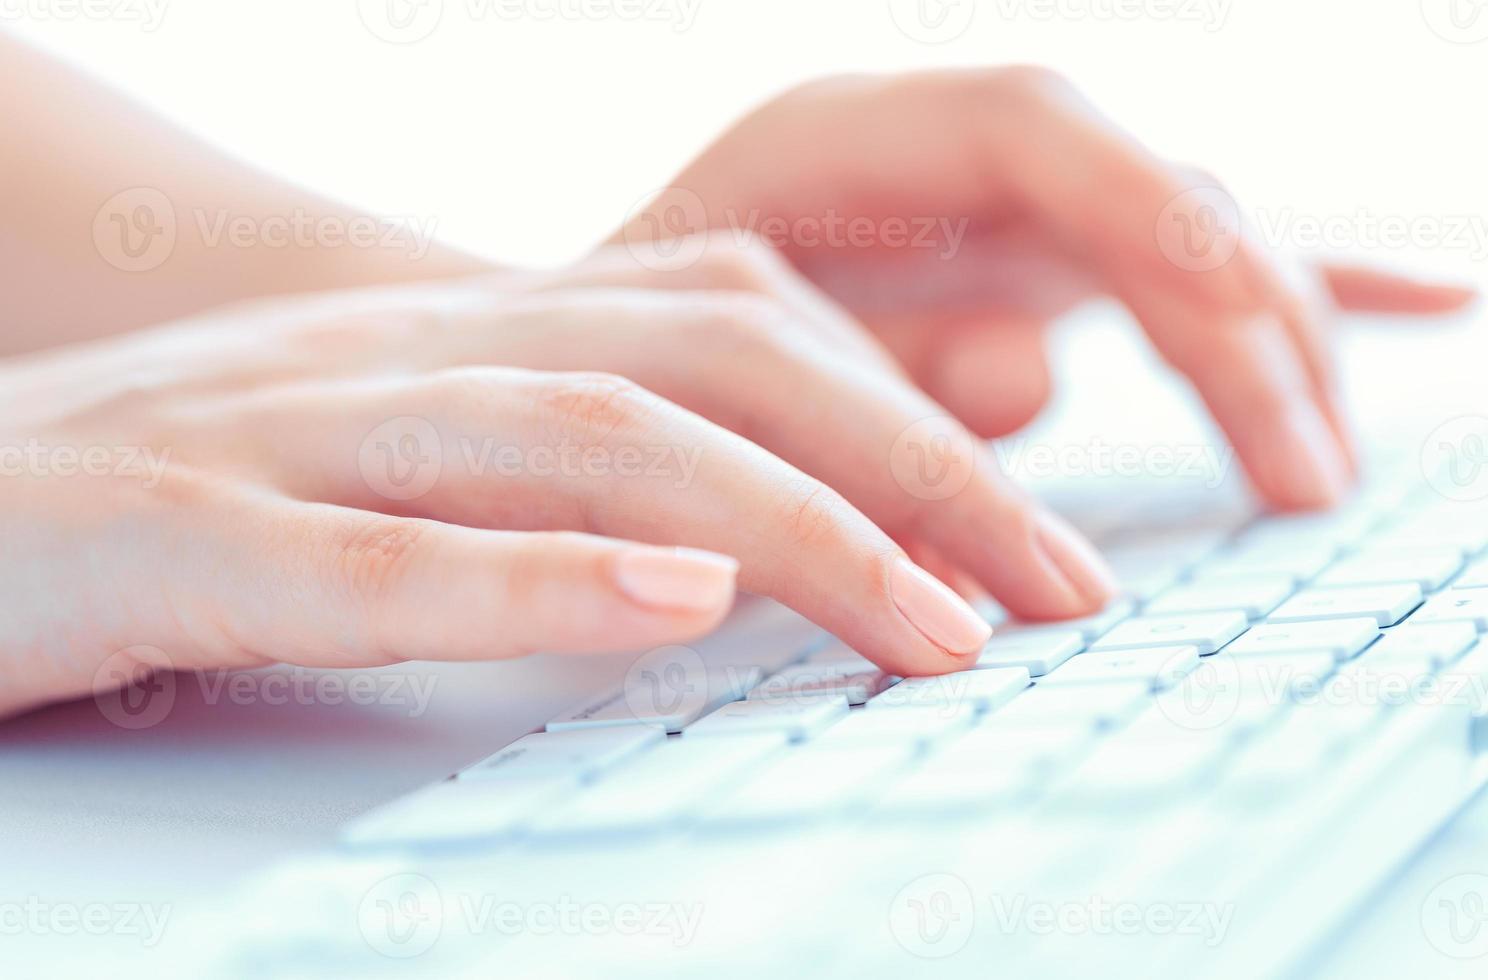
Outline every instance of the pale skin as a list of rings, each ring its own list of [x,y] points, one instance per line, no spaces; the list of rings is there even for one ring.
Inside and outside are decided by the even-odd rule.
[[[337,667],[648,647],[692,640],[716,627],[741,589],[787,603],[896,674],[934,674],[967,666],[990,631],[956,593],[985,590],[1021,617],[1052,620],[1096,611],[1117,588],[1098,555],[1074,530],[1004,478],[973,436],[1002,436],[1026,423],[1049,395],[1041,335],[1055,317],[1094,295],[1121,299],[1170,363],[1190,379],[1236,447],[1260,498],[1280,508],[1325,506],[1345,494],[1356,469],[1328,360],[1326,317],[1335,308],[1441,313],[1471,301],[1470,290],[1355,268],[1312,268],[1295,277],[1249,241],[1220,269],[1192,272],[1165,259],[1153,229],[1160,213],[1196,179],[1149,154],[1044,71],[1009,69],[818,82],[777,98],[737,125],[672,183],[703,205],[685,266],[664,269],[646,260],[656,222],[640,214],[608,244],[567,269],[502,271],[438,245],[421,258],[371,248],[212,248],[186,235],[159,268],[129,274],[101,259],[90,230],[101,204],[125,187],[157,187],[176,204],[248,214],[350,214],[226,159],[54,63],[0,40],[0,269],[7,307],[0,351],[0,447],[135,448],[96,476],[68,475],[60,457],[42,455],[0,478],[0,636],[0,715],[91,692],[100,668],[129,650],[160,649],[174,668],[242,667],[278,661]],[[750,210],[790,222],[825,215],[966,219],[954,256],[884,245],[741,244],[728,226]],[[960,492],[938,500],[893,476],[905,433],[927,418],[959,447]],[[417,493],[384,482],[379,452],[403,448],[409,418],[444,462]],[[562,450],[582,464],[538,466]],[[500,468],[480,448],[501,447]]]

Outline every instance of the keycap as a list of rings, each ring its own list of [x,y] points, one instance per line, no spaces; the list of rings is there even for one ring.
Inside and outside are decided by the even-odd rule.
[[[1268,616],[1270,623],[1286,623],[1336,619],[1371,618],[1380,626],[1391,626],[1420,604],[1422,597],[1420,587],[1413,583],[1392,584],[1342,588],[1321,588],[1304,590],[1285,602]]]
[[[1133,722],[1132,727],[1146,730],[1149,734],[1182,735],[1189,731],[1248,730],[1263,727],[1299,694],[1316,694],[1325,679],[1336,667],[1332,653],[1316,651],[1300,653],[1242,657],[1225,652],[1203,660],[1197,668],[1171,689],[1158,694],[1153,708]]]
[[[1300,580],[1310,579],[1332,562],[1338,550],[1330,545],[1293,545],[1283,542],[1265,542],[1251,545],[1242,544],[1219,553],[1203,562],[1194,572],[1195,580],[1211,580],[1225,576],[1284,575]]]
[[[943,707],[956,709],[969,705],[980,711],[992,710],[1010,700],[1030,685],[1030,674],[1024,667],[975,669],[931,677],[907,678],[872,699],[867,705],[870,710],[909,707]]]
[[[1378,636],[1379,628],[1376,620],[1365,618],[1355,618],[1294,623],[1264,623],[1253,626],[1227,648],[1227,652],[1239,656],[1251,654],[1294,653],[1316,650],[1327,650],[1339,661],[1354,657]]]
[[[844,672],[855,673],[870,671],[877,668],[874,663],[839,641],[834,641],[807,655],[803,662],[809,664],[823,664],[844,665]]]
[[[1122,594],[1139,599],[1147,599],[1167,588],[1177,581],[1190,562],[1159,546],[1135,546],[1108,547],[1103,554],[1115,576]]]
[[[1418,623],[1414,621],[1386,633],[1367,653],[1369,660],[1396,658],[1422,660],[1440,666],[1450,663],[1467,651],[1477,640],[1477,630],[1471,622],[1430,622]]]
[[[614,765],[632,754],[651,748],[665,741],[667,733],[657,726],[625,726],[618,728],[592,728],[530,734],[512,743],[480,762],[459,773],[460,779],[505,778],[514,773],[570,772],[577,777],[588,776]]]
[[[805,663],[788,667],[766,679],[748,693],[748,700],[786,701],[829,694],[845,696],[849,704],[862,704],[894,683],[894,679],[876,667],[860,671],[855,664],[847,660],[824,663]]]
[[[955,706],[939,705],[926,707],[914,706],[901,706],[891,710],[867,710],[850,712],[847,717],[824,729],[810,744],[828,745],[842,744],[863,745],[892,744],[922,748],[971,726],[977,722],[980,712],[973,702]]]
[[[674,733],[726,702],[740,699],[762,679],[763,672],[755,666],[711,668],[694,673],[679,663],[661,666],[655,673],[639,672],[619,689],[581,703],[548,722],[545,730],[553,732],[581,729],[633,725],[656,727]]]
[[[1470,564],[1451,584],[1453,588],[1481,588],[1488,587],[1488,561],[1481,561]]]
[[[1085,617],[1042,623],[1011,622],[997,630],[997,636],[1002,638],[1034,632],[1077,632],[1087,642],[1103,635],[1118,623],[1132,616],[1135,606],[1130,599],[1117,599],[1099,612]]]
[[[1189,616],[1168,616],[1140,617],[1126,621],[1092,645],[1092,650],[1114,650],[1147,648],[1159,646],[1196,646],[1202,655],[1212,653],[1232,640],[1246,629],[1247,621],[1243,612],[1230,612],[1197,614]]]
[[[702,821],[707,826],[734,826],[774,822],[798,822],[860,807],[872,783],[888,781],[913,755],[908,746],[882,746],[871,751],[854,750],[839,744],[809,743],[775,758],[771,764],[752,774],[735,789],[721,795]]]
[[[958,766],[972,768],[986,764],[987,759],[1010,757],[1023,761],[1035,769],[1049,770],[1058,767],[1089,747],[1100,735],[1095,727],[1082,724],[1021,724],[1016,717],[1009,718],[996,714],[987,717],[983,724],[935,744],[934,765],[948,771]]]
[[[1425,604],[1412,615],[1408,622],[1412,625],[1435,622],[1449,622],[1458,621],[1472,623],[1479,632],[1488,631],[1488,591],[1476,589],[1450,589],[1428,599]]]
[[[1046,685],[1039,683],[990,715],[987,724],[1034,726],[1074,726],[1096,728],[1112,728],[1127,722],[1150,701],[1151,691],[1147,685],[1139,682],[1114,682],[1097,685]]]
[[[1149,603],[1144,610],[1144,615],[1189,614],[1240,610],[1250,619],[1262,618],[1295,591],[1295,584],[1290,576],[1269,576],[1235,577],[1180,585],[1168,590]]]
[[[727,738],[694,738],[690,735],[668,740],[664,745],[611,772],[607,777],[531,823],[530,829],[539,835],[580,835],[601,831],[620,831],[671,826],[690,818],[710,800],[719,787],[736,784],[747,774],[788,749],[778,731]],[[728,707],[753,703],[739,701]]]
[[[1097,746],[1093,753],[1066,777],[1051,797],[1050,806],[1081,809],[1150,804],[1156,802],[1181,800],[1189,788],[1208,776],[1217,775],[1220,764],[1232,751],[1229,741],[1221,734],[1195,732],[1185,738],[1152,740],[1120,734]]]
[[[1268,545],[1280,547],[1313,546],[1343,546],[1353,542],[1379,523],[1379,508],[1370,502],[1353,501],[1334,509],[1320,513],[1265,515],[1236,536],[1236,543],[1247,546],[1263,546]]]
[[[1155,691],[1171,686],[1199,664],[1199,649],[1192,646],[1110,651],[1093,651],[1076,656],[1046,676],[1040,683],[1045,685],[1126,682],[1139,682]]]
[[[1000,805],[1011,807],[1029,795],[1040,779],[1041,773],[1026,760],[1013,756],[992,755],[973,766],[946,767],[935,765],[913,768],[889,785],[871,806],[878,817],[947,813],[969,808],[981,809]]]
[[[839,694],[811,697],[801,697],[783,701],[765,700],[746,700],[726,704],[684,730],[684,740],[704,737],[755,734],[763,732],[780,734],[792,739],[804,738],[842,718],[849,710],[848,700]]]
[[[1424,548],[1404,551],[1363,551],[1337,561],[1323,572],[1312,584],[1316,586],[1356,586],[1395,583],[1413,583],[1425,591],[1433,591],[1439,588],[1462,567],[1462,556],[1456,549]]]
[[[1045,631],[1039,630],[1004,636],[995,634],[984,647],[977,661],[977,668],[1023,667],[1034,677],[1045,674],[1084,648],[1084,639],[1078,631]]]
[[[574,784],[569,773],[549,772],[483,779],[447,781],[406,796],[353,821],[343,832],[348,844],[369,845],[432,843],[507,837],[518,831],[529,817],[551,804],[572,794]]]
[[[1437,547],[1454,548],[1464,557],[1475,554],[1488,545],[1488,527],[1480,520],[1473,520],[1469,514],[1449,508],[1444,510],[1431,509],[1408,515],[1372,534],[1366,540],[1371,548],[1404,548]]]

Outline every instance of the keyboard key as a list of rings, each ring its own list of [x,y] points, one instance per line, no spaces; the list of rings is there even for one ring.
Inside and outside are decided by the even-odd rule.
[[[1094,651],[1076,656],[1043,679],[1040,684],[1081,684],[1123,682],[1138,682],[1154,690],[1171,687],[1200,663],[1198,647],[1185,646],[1113,651]]]
[[[1480,561],[1469,565],[1451,584],[1453,588],[1483,588],[1488,587],[1488,561]]]
[[[1222,734],[1195,732],[1184,738],[1150,740],[1125,734],[1114,736],[1096,747],[1095,751],[1061,782],[1051,799],[1051,806],[1081,809],[1181,801],[1190,787],[1207,777],[1218,773],[1221,764],[1233,751],[1229,742]]]
[[[1354,657],[1378,636],[1379,628],[1376,620],[1365,618],[1331,620],[1293,623],[1263,623],[1252,627],[1227,648],[1227,652],[1239,656],[1251,654],[1291,653],[1326,650],[1339,661]]]
[[[1270,515],[1262,517],[1235,537],[1237,544],[1248,546],[1294,547],[1299,546],[1344,546],[1353,542],[1379,523],[1379,507],[1363,502],[1352,502],[1335,509],[1319,513]]]
[[[1408,621],[1412,625],[1435,622],[1469,622],[1480,632],[1488,631],[1488,591],[1476,589],[1451,589],[1430,598]]]
[[[874,663],[839,641],[834,641],[809,654],[803,662],[807,664],[822,664],[843,665],[844,672],[849,673],[867,672],[878,668]]]
[[[1157,597],[1144,610],[1144,615],[1192,614],[1240,610],[1250,619],[1262,618],[1294,592],[1296,583],[1288,576],[1236,576],[1208,582],[1198,582],[1176,586]]]
[[[1152,699],[1150,686],[1139,682],[1114,682],[1105,684],[1083,685],[1052,685],[1038,684],[989,716],[988,724],[1033,727],[1074,727],[1104,729],[1117,727],[1127,722]]]
[[[1417,623],[1413,621],[1387,633],[1368,651],[1368,660],[1397,659],[1422,660],[1440,667],[1452,662],[1468,650],[1477,640],[1477,630],[1471,622],[1433,622]]]
[[[1239,658],[1226,652],[1203,660],[1197,668],[1174,687],[1157,695],[1155,706],[1132,724],[1148,735],[1182,736],[1185,732],[1219,730],[1234,731],[1261,728],[1274,719],[1280,710],[1299,696],[1316,695],[1327,676],[1336,668],[1332,653],[1317,651],[1308,653],[1274,654]]]
[[[613,765],[630,755],[656,746],[666,740],[666,734],[661,728],[649,726],[630,726],[617,729],[601,728],[529,734],[458,774],[460,779],[503,778],[513,774],[548,773],[571,773],[577,777],[589,776]]]
[[[894,679],[875,667],[865,671],[859,671],[856,664],[847,661],[824,663],[806,663],[788,667],[764,680],[746,695],[748,700],[787,701],[823,695],[842,695],[851,704],[863,704],[893,683]]]
[[[922,748],[950,735],[969,728],[978,721],[979,711],[975,704],[968,703],[953,707],[944,705],[925,707],[897,707],[893,710],[867,710],[850,712],[847,717],[823,730],[811,743],[824,746],[841,744],[864,745],[890,744]]]
[[[518,831],[529,817],[573,793],[572,774],[559,772],[483,779],[446,781],[400,799],[367,814],[348,825],[343,834],[348,843],[362,845],[437,843],[507,837]]]
[[[547,723],[546,731],[553,732],[632,725],[656,727],[674,733],[726,702],[740,699],[763,678],[759,667],[725,667],[694,671],[683,663],[660,665],[655,672],[639,672],[620,689],[585,701]]]
[[[1169,616],[1141,617],[1125,621],[1091,646],[1093,650],[1114,650],[1147,648],[1161,646],[1196,646],[1203,655],[1212,653],[1228,643],[1246,629],[1247,621],[1244,612],[1230,612],[1198,614],[1190,616]]]
[[[1044,775],[1027,760],[1013,755],[988,755],[969,765],[936,764],[935,756],[924,766],[914,768],[890,784],[871,806],[876,816],[916,816],[1013,805],[1028,797]]]
[[[710,826],[734,826],[776,822],[797,823],[862,806],[872,783],[886,781],[914,755],[909,746],[879,747],[871,751],[856,750],[849,746],[812,743],[788,751],[711,805],[703,824]]]
[[[1380,626],[1389,626],[1398,622],[1422,601],[1421,589],[1413,583],[1392,584],[1344,588],[1307,589],[1292,597],[1270,614],[1268,621],[1274,623],[1286,623],[1336,619],[1371,618]]]
[[[1009,635],[994,634],[983,649],[977,663],[977,668],[1022,667],[1036,677],[1047,673],[1084,648],[1085,643],[1080,633],[1076,631],[1037,630]]]
[[[1299,545],[1282,542],[1264,542],[1250,545],[1242,544],[1218,554],[1204,562],[1195,572],[1195,579],[1209,581],[1224,577],[1266,575],[1279,575],[1288,576],[1300,581],[1312,578],[1332,562],[1338,550],[1330,545]]]
[[[1122,594],[1139,599],[1148,599],[1169,587],[1178,580],[1192,559],[1180,557],[1160,546],[1137,546],[1108,547],[1104,552],[1104,557],[1115,575]]]
[[[791,739],[802,739],[844,717],[849,711],[848,700],[839,694],[813,697],[802,697],[784,701],[748,700],[729,703],[684,730],[684,740],[709,736],[752,735],[762,733],[775,733]]]
[[[1126,599],[1118,599],[1099,612],[1086,617],[1043,623],[1010,623],[998,630],[996,635],[1003,638],[1034,632],[1078,632],[1085,641],[1093,640],[1103,635],[1120,622],[1130,617],[1135,609],[1134,603]]]
[[[1396,583],[1412,583],[1425,591],[1433,591],[1439,588],[1462,567],[1462,557],[1456,549],[1428,548],[1405,551],[1364,551],[1342,559],[1325,570],[1314,582],[1313,586],[1357,586]]]
[[[768,760],[788,750],[778,732],[728,738],[692,738],[668,739],[666,744],[613,771],[609,776],[532,823],[533,832],[546,835],[583,835],[599,831],[628,831],[677,825],[698,812],[712,798],[719,787],[734,784]],[[732,707],[754,702],[736,702]]]
[[[908,678],[874,698],[868,704],[869,709],[896,709],[904,707],[940,707],[955,710],[968,705],[980,711],[991,710],[1009,701],[1030,685],[1030,674],[1024,667],[975,669],[931,677]]]
[[[1401,520],[1388,525],[1367,539],[1370,547],[1405,548],[1441,547],[1455,549],[1464,557],[1476,554],[1488,545],[1488,527],[1480,520],[1475,520],[1467,513],[1449,507],[1444,509],[1431,509],[1407,516]]]

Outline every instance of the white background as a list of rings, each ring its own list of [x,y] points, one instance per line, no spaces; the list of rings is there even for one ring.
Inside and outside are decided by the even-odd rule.
[[[972,18],[962,35],[942,44],[923,44],[897,28],[889,0],[121,0],[0,0],[0,22],[115,82],[241,156],[372,212],[435,218],[442,238],[511,263],[555,262],[580,251],[614,227],[639,196],[658,186],[741,111],[782,88],[823,73],[1022,61],[1055,65],[1158,151],[1217,172],[1252,209],[1327,220],[1380,261],[1415,263],[1420,249],[1369,248],[1369,223],[1383,217],[1426,223],[1415,244],[1430,247],[1430,223],[1488,214],[1483,105],[1488,79],[1488,1],[1470,0],[925,0],[933,16],[942,4],[951,26]],[[1434,250],[1437,266],[1466,271],[1473,252],[1488,252],[1484,233]],[[388,12],[412,12],[412,41],[389,44],[368,26],[387,32]],[[920,0],[891,0],[912,17]],[[621,17],[640,3],[643,16]]]

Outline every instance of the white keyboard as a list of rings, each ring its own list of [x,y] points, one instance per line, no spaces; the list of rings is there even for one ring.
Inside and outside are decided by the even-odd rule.
[[[1292,972],[1313,944],[1483,784],[1488,771],[1488,505],[1448,502],[1417,480],[1373,486],[1341,510],[1327,514],[1249,519],[1170,507],[1161,526],[1095,528],[1128,593],[1103,613],[1074,623],[1018,624],[989,607],[996,630],[974,669],[937,678],[894,678],[824,634],[721,662],[678,647],[643,657],[618,690],[600,692],[452,778],[365,815],[347,828],[343,852],[275,873],[244,900],[265,921],[226,957],[229,971],[270,976],[306,969],[351,975],[750,977],[784,969],[789,976],[1273,976]]]

